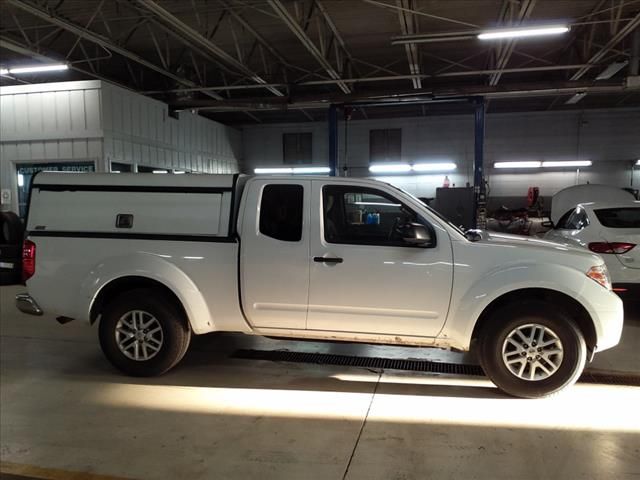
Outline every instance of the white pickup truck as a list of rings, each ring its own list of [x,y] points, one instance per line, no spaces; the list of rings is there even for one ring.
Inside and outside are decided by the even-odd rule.
[[[18,295],[15,303],[22,312],[55,314],[62,323],[74,318],[99,325],[100,344],[107,358],[123,373],[141,376],[162,374],[177,364],[186,352],[192,334],[224,331],[280,337],[422,346],[463,350],[476,349],[485,372],[500,389],[515,396],[538,397],[551,394],[575,382],[591,355],[619,343],[623,321],[623,302],[612,292],[603,258],[590,252],[540,240],[481,232],[463,233],[411,195],[385,183],[365,179],[320,177],[253,177],[231,175],[74,174],[43,173],[36,176],[32,186],[23,256],[23,273],[29,293]]]

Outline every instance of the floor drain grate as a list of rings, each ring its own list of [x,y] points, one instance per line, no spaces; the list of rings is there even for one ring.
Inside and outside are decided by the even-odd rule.
[[[346,366],[380,369],[388,369],[412,371],[473,376],[485,376],[482,368],[477,365],[436,362],[425,360],[413,360],[378,357],[366,357],[317,353],[280,350],[263,350],[241,349],[234,352],[232,358],[255,360],[261,360],[281,362],[309,363],[325,365]],[[586,372],[578,380],[583,383],[634,386],[640,386],[640,375]]]
[[[376,357],[366,357],[290,351],[247,350],[243,349],[235,352],[232,356],[234,358],[302,363],[311,363],[329,365],[362,367],[366,368],[403,370],[450,374],[484,376],[483,371],[480,366],[475,365],[434,362],[423,360],[413,360]]]
[[[640,386],[640,375],[628,374],[612,374],[606,373],[586,372],[580,377],[579,382],[586,383],[631,386]]]

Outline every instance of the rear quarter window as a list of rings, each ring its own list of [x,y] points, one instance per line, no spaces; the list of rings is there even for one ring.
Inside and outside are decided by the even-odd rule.
[[[611,228],[640,228],[640,207],[629,207],[627,208],[619,208],[597,209],[596,208],[595,213],[599,221],[604,227]]]

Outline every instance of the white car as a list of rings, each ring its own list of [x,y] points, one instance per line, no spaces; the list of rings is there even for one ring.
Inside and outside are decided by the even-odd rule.
[[[568,247],[538,239],[484,233],[467,236],[413,196],[390,185],[366,179],[321,177],[250,177],[234,175],[76,174],[40,173],[33,179],[22,268],[29,293],[17,296],[17,307],[26,313],[55,315],[62,323],[76,318],[98,326],[100,343],[107,359],[122,372],[137,376],[162,374],[177,364],[186,351],[192,334],[227,331],[267,336],[477,350],[485,372],[501,390],[521,397],[541,397],[575,383],[592,354],[615,346],[620,340],[623,322],[623,302],[612,291],[603,258],[584,249]]]
[[[608,268],[613,284],[613,290],[625,298],[640,300],[640,202],[636,201],[619,203],[595,202],[579,204],[565,213],[554,226],[554,228],[545,234],[545,239],[572,245],[578,245],[602,256]]]

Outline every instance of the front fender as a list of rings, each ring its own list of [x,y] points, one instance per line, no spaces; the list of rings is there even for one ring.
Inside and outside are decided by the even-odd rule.
[[[598,303],[606,301],[609,293],[583,273],[573,268],[556,264],[541,264],[521,263],[502,267],[488,273],[467,286],[454,284],[451,313],[439,336],[452,346],[464,350],[469,350],[473,330],[482,312],[495,300],[508,293],[524,289],[547,289],[568,295],[583,305],[592,319],[596,318],[598,309],[607,307]]]
[[[144,277],[154,280],[166,286],[178,297],[186,313],[193,332],[197,334],[209,332],[214,330],[213,319],[206,302],[202,294],[192,280],[177,266],[158,255],[142,252],[102,259],[100,263],[95,265],[81,283],[78,310],[88,319],[93,305],[100,291],[109,283],[120,278],[131,276]]]

